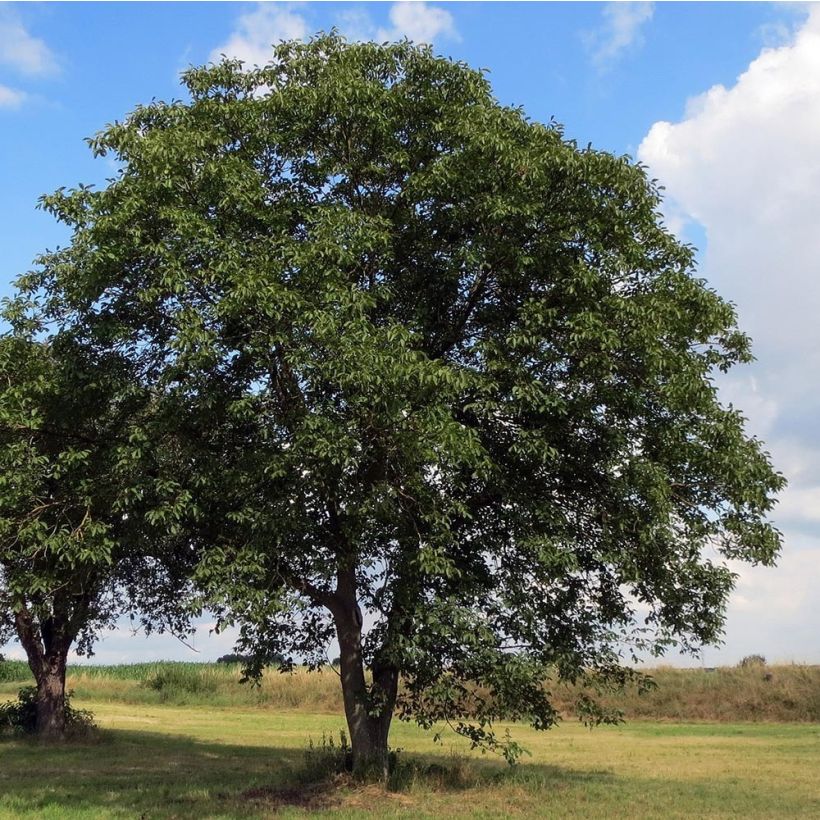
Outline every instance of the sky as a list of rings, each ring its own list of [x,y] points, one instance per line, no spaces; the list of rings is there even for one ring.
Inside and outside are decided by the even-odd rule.
[[[67,232],[36,207],[39,195],[83,182],[102,185],[115,171],[104,159],[93,159],[84,139],[151,99],[185,99],[178,72],[229,55],[253,64],[266,63],[271,43],[336,28],[350,39],[408,39],[432,44],[438,53],[486,70],[499,102],[522,106],[531,119],[563,123],[568,138],[639,160],[665,188],[664,217],[671,230],[698,248],[698,274],[737,306],[741,327],[752,336],[757,361],[720,380],[722,398],[745,411],[749,432],[765,440],[775,465],[790,480],[773,517],[784,536],[784,550],[776,568],[733,566],[739,577],[729,605],[723,646],[705,649],[699,660],[668,657],[673,664],[714,666],[735,663],[748,654],[762,654],[770,661],[820,663],[820,211],[820,5],[793,3],[193,3],[0,3],[0,296],[11,294],[14,277],[28,269],[38,253],[67,241]],[[100,641],[93,661],[109,663],[161,659],[212,660],[232,649],[234,632],[213,635],[206,617],[191,640],[195,652],[172,637],[133,635],[124,622]],[[23,657],[13,644],[5,654]]]

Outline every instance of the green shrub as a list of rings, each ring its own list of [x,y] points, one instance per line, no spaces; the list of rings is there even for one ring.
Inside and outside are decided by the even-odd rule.
[[[144,680],[143,686],[153,690],[159,692],[163,701],[175,701],[186,700],[191,696],[202,696],[214,694],[217,689],[217,681],[214,675],[185,664],[167,664],[160,667]]]
[[[297,774],[300,780],[307,783],[321,782],[330,778],[334,775],[352,771],[352,752],[345,730],[339,730],[339,742],[337,746],[332,733],[323,732],[320,742],[314,743],[313,738],[309,739],[308,747],[305,751],[303,769]]]
[[[765,657],[759,654],[753,654],[744,657],[737,665],[742,668],[767,666]]]
[[[0,704],[0,736],[12,736],[17,737],[36,734],[36,726],[37,687],[30,686],[19,689],[17,700]],[[70,738],[77,738],[86,736],[96,730],[92,713],[86,710],[79,710],[72,707],[70,702],[73,692],[67,692],[64,701],[66,729],[66,736]]]
[[[320,741],[315,742],[310,738],[305,752],[303,765],[296,775],[299,782],[312,784],[327,781],[337,775],[344,775],[352,772],[353,766],[352,748],[349,743],[347,733],[340,729],[338,746],[332,733],[323,732]],[[389,749],[388,756],[388,768],[392,782],[397,777],[403,781],[407,779],[406,773],[398,775],[399,755],[403,749]]]
[[[251,662],[252,658],[251,656],[235,653],[230,653],[219,657],[216,661],[217,664],[246,664]]]

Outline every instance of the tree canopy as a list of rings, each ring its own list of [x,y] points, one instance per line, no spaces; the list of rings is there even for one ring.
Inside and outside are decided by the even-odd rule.
[[[345,706],[357,768],[384,764],[392,711],[427,725],[443,719],[477,742],[492,741],[491,722],[498,717],[526,718],[542,729],[556,721],[544,678],[623,681],[630,651],[693,650],[718,638],[733,577],[722,558],[772,564],[780,538],[766,518],[781,483],[759,441],[745,435],[741,413],[719,403],[713,374],[750,359],[748,339],[737,329],[734,309],[694,274],[694,252],[662,227],[659,189],[630,158],[578,146],[554,123],[543,125],[496,101],[484,74],[410,44],[348,44],[334,34],[276,46],[268,66],[248,70],[232,59],[184,73],[189,100],[142,105],[89,141],[94,154],[114,156],[121,169],[104,189],[59,190],[43,206],[74,230],[72,240],[19,282],[53,330],[123,359],[151,409],[129,422],[132,494],[157,498],[147,516],[182,533],[198,559],[197,582],[214,608],[242,626],[241,648],[262,663],[276,652],[323,663],[330,638],[338,637]]]
[[[7,305],[3,316],[13,328],[0,339],[0,645],[15,636],[22,644],[37,685],[36,732],[43,738],[60,740],[66,727],[65,675],[69,649],[89,656],[101,631],[113,625],[119,615],[142,610],[143,626],[185,630],[188,615],[178,596],[188,585],[176,552],[163,552],[169,540],[136,517],[129,517],[123,505],[130,483],[119,445],[121,426],[137,412],[126,361],[114,355],[97,355],[73,341],[69,332],[48,340],[26,318],[23,300]]]

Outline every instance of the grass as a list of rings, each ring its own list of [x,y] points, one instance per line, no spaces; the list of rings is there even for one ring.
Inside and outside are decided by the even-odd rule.
[[[307,739],[338,732],[342,722],[338,716],[305,711],[229,706],[203,708],[77,699],[77,706],[93,710],[102,732],[97,742],[56,748],[42,747],[30,741],[5,741],[0,747],[0,818],[224,818],[298,816],[323,811],[335,817],[595,817],[815,817],[820,815],[820,727],[811,724],[663,723],[638,722],[588,731],[573,721],[545,734],[520,726],[510,727],[516,738],[531,750],[533,756],[515,769],[470,751],[454,737],[435,747],[428,732],[397,722],[391,741],[403,749],[396,790],[388,793],[342,780],[304,785]]]
[[[769,666],[727,667],[712,669],[680,669],[665,667],[648,670],[657,686],[643,696],[633,689],[604,698],[606,703],[623,709],[628,719],[734,721],[795,721],[820,722],[820,666],[791,664]],[[570,705],[564,700],[565,709]]]
[[[0,743],[0,818],[224,818],[292,816],[326,812],[334,816],[470,817],[804,817],[820,816],[820,725],[820,668],[804,666],[751,667],[713,670],[655,669],[657,689],[640,699],[635,692],[622,693],[615,701],[632,720],[624,726],[586,730],[571,718],[550,733],[538,733],[519,725],[509,727],[515,738],[533,754],[515,769],[469,750],[465,742],[445,734],[445,746],[433,745],[431,734],[409,724],[394,723],[391,745],[403,749],[391,792],[359,786],[342,777],[315,780],[316,754],[306,751],[311,738],[320,747],[323,736],[337,736],[343,726],[338,677],[332,668],[314,674],[298,668],[291,676],[268,671],[258,688],[240,684],[240,667],[221,664],[155,663],[102,667],[72,667],[67,681],[77,707],[92,710],[102,731],[95,741],[50,748],[17,739]],[[0,662],[0,700],[31,680],[27,666],[20,662]],[[555,700],[568,712],[573,691],[558,687]]]
[[[280,708],[298,708],[337,712],[343,709],[338,674],[330,668],[314,674],[299,668],[291,674],[282,674],[274,670],[268,670],[259,686],[241,683],[241,667],[234,664],[211,664],[176,662],[158,662],[112,666],[77,666],[68,668],[67,686],[79,698],[135,704],[163,704],[214,706],[266,706]],[[31,683],[31,675],[26,664],[18,662],[0,663],[0,700],[5,695],[13,695],[22,683]],[[14,663],[14,669],[3,673],[3,667]]]

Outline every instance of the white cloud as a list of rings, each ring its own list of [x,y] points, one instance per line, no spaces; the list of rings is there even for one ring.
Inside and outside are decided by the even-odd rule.
[[[23,92],[0,84],[0,109],[5,108],[18,108],[23,102],[27,95]]]
[[[272,45],[282,40],[306,39],[315,31],[307,17],[298,11],[299,6],[292,3],[258,3],[254,10],[239,17],[235,28],[226,42],[213,50],[210,56],[211,61],[218,61],[222,55],[240,59],[248,65],[263,65],[270,61]],[[353,7],[342,10],[336,17],[336,26],[349,40],[360,41],[366,40],[393,41],[406,38],[419,43],[431,43],[439,37],[458,38],[452,15],[444,9],[421,2],[396,2],[389,7],[390,28],[378,27],[362,7]]]
[[[795,525],[806,524],[820,524],[820,485],[812,486],[793,486],[783,494],[775,514],[778,522],[784,522]]]
[[[364,41],[376,39],[378,30],[369,14],[362,7],[348,7],[339,13],[336,18],[336,26],[345,37],[352,41]]]
[[[378,41],[392,41],[406,38],[418,43],[432,43],[440,36],[458,39],[452,15],[442,8],[429,5],[425,2],[405,2],[394,3],[390,8],[389,17],[392,27],[379,29],[377,36]]]
[[[803,637],[804,655],[816,646],[806,645],[807,636],[820,632],[820,617],[815,590],[820,586],[820,537],[820,503],[820,449],[817,445],[820,413],[820,283],[818,279],[820,190],[820,8],[810,6],[806,17],[784,46],[765,48],[729,88],[719,84],[689,101],[681,122],[655,122],[639,147],[638,156],[666,188],[665,212],[672,214],[677,228],[684,220],[701,225],[707,239],[700,271],[721,294],[737,304],[741,327],[752,335],[757,363],[737,370],[720,383],[722,399],[731,401],[748,415],[750,430],[765,439],[776,467],[791,481],[773,517],[784,531],[785,548],[780,568],[744,570],[730,608],[728,641],[775,640],[776,629],[764,636],[761,625],[767,614],[776,614],[781,636],[789,634],[791,657],[801,658],[798,636]]]
[[[127,616],[120,618],[116,626],[102,632],[94,645],[94,654],[90,657],[78,655],[74,649],[69,651],[69,664],[114,664],[147,662],[163,660],[183,660],[199,662],[212,662],[222,655],[233,653],[239,636],[239,629],[230,626],[218,634],[213,631],[216,623],[208,620],[208,615],[194,621],[195,632],[183,641],[168,633],[161,634],[155,633],[147,637],[140,629],[134,630]],[[14,641],[4,647],[0,645],[3,655],[11,659],[26,660],[26,654],[18,642]]]
[[[603,25],[596,31],[586,35],[586,44],[591,53],[593,63],[600,70],[606,70],[629,49],[639,47],[643,42],[642,27],[651,20],[654,12],[654,4],[650,2],[611,2],[606,4],[602,12],[604,19]]]
[[[296,12],[293,4],[259,3],[253,11],[238,17],[236,29],[225,43],[212,51],[210,57],[211,61],[219,61],[223,54],[240,60],[249,65],[265,65],[270,61],[272,46],[283,40],[306,39],[311,32],[306,17]]]
[[[186,636],[184,642],[169,634],[153,634],[147,637],[140,631],[133,632],[127,618],[122,618],[116,627],[101,634],[100,638],[94,646],[94,655],[90,658],[78,655],[73,650],[69,654],[69,663],[84,664],[112,664],[146,662],[162,660],[185,660],[199,662],[212,662],[222,655],[232,653],[238,636],[238,629],[231,627],[218,634],[212,632],[215,624],[204,619],[195,622],[196,630],[193,635]],[[20,649],[15,645],[6,654],[10,657],[20,656]]]
[[[54,55],[44,41],[31,35],[13,11],[7,7],[0,7],[0,64],[30,76],[54,74],[58,69],[58,64]]]
[[[779,413],[779,405],[774,396],[761,388],[757,378],[741,370],[727,378],[723,378],[721,382],[721,398],[724,404],[730,404],[741,410],[747,421],[750,428],[760,437],[767,437],[772,430]]]
[[[771,661],[820,663],[820,648],[816,638],[820,619],[820,598],[816,595],[817,580],[820,575],[820,539],[787,530],[785,536],[792,549],[786,550],[775,568],[740,565],[731,567],[740,575],[727,612],[726,646],[723,650],[710,650],[718,663],[734,663],[750,653],[762,654]]]
[[[820,233],[816,226],[820,180],[820,153],[817,149],[817,136],[820,131],[820,10],[814,9],[789,46],[764,50],[730,89],[718,84],[688,103],[685,117],[680,123],[656,122],[640,145],[638,156],[666,186],[670,210],[702,225],[708,239],[703,271],[725,296],[737,303],[742,325],[755,339],[755,351],[761,361],[754,371],[761,393],[794,411],[800,402],[818,403],[817,384],[805,375],[820,368],[820,299],[816,263],[820,255]]]
[[[738,303],[747,325],[763,347],[773,346],[788,358],[798,349],[820,355],[820,323],[814,321],[820,307],[820,289],[816,285],[816,261],[820,253],[820,233],[816,228],[817,193],[820,188],[820,151],[816,150],[820,122],[820,11],[814,10],[790,46],[764,50],[730,89],[717,85],[688,103],[685,119],[681,123],[655,122],[639,148],[639,156],[664,183],[674,208],[705,227],[708,240],[706,267],[730,298]]]

